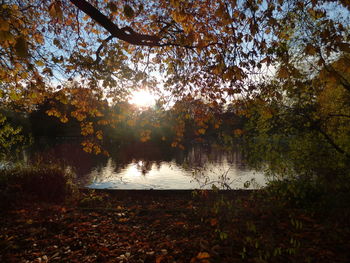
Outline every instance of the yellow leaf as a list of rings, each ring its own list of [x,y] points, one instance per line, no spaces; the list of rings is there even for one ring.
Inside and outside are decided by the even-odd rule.
[[[202,128],[197,131],[199,134],[205,134],[206,130]]]
[[[28,77],[28,72],[23,72],[20,74],[21,78],[23,78],[24,79]]]
[[[45,64],[43,61],[39,60],[35,62],[36,64],[37,65],[41,67],[46,65]]]
[[[96,135],[97,139],[102,140],[103,138],[103,134],[101,130],[100,130],[96,132]]]
[[[99,146],[95,145],[94,148],[94,153],[97,155],[101,153],[101,148]]]
[[[65,115],[61,117],[60,120],[62,123],[67,123],[68,121],[68,119],[66,115]]]
[[[83,136],[87,136],[87,135],[95,133],[94,132],[94,130],[92,122],[87,122],[89,123],[82,123],[81,126],[81,133]]]
[[[201,259],[206,259],[210,258],[210,257],[209,253],[205,252],[199,252],[197,256],[197,259],[203,260]]]
[[[15,91],[11,91],[9,95],[10,95],[10,99],[13,101],[16,101],[20,99],[20,95],[16,92]]]

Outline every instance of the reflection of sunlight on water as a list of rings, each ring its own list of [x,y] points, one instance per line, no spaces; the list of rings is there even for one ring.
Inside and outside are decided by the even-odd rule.
[[[211,189],[213,184],[222,188],[227,188],[224,183],[231,188],[244,188],[244,183],[253,179],[262,187],[265,183],[262,174],[242,169],[233,163],[229,163],[226,157],[217,163],[206,162],[202,167],[191,167],[189,166],[183,167],[177,164],[173,161],[169,162],[164,161],[157,164],[153,162],[141,160],[135,160],[119,170],[110,158],[105,167],[99,169],[95,169],[91,174],[94,182],[88,187],[95,188],[133,189],[195,189],[202,188]],[[257,188],[251,184],[250,188]]]

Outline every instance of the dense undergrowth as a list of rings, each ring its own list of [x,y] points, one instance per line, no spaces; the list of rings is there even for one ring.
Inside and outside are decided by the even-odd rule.
[[[74,175],[66,172],[60,168],[55,166],[47,166],[43,165],[41,166],[32,167],[24,166],[19,166],[0,170],[0,205],[1,209],[11,209],[23,202],[33,201],[40,202],[61,203],[69,199],[73,198],[76,193],[77,195],[77,187],[73,184]]]

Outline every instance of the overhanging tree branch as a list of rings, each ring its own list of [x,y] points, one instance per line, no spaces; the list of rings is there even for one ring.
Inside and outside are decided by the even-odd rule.
[[[107,17],[85,0],[70,0],[74,5],[90,17],[104,28],[109,32],[110,32],[112,36],[125,41],[129,43],[134,45],[145,46],[149,46],[151,47],[156,46],[160,46],[160,37],[153,35],[148,35],[140,34],[136,32],[132,29],[130,27],[120,28],[116,25]]]
[[[165,43],[161,43],[161,38],[156,35],[152,35],[142,34],[135,32],[132,28],[128,27],[119,28],[116,24],[114,24],[111,20],[92,5],[85,0],[70,0],[70,2],[76,6],[80,10],[90,17],[108,31],[112,36],[129,43],[135,45],[139,46],[158,47],[172,46],[177,47],[181,47],[189,49],[194,49],[199,47],[195,45],[189,45],[173,42]],[[223,45],[217,42],[213,42],[206,45],[200,47],[205,48],[210,46],[217,45]],[[161,33],[170,26],[167,24],[159,33]]]

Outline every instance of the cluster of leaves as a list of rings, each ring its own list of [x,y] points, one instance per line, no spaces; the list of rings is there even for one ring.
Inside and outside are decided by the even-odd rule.
[[[57,91],[32,111],[27,120],[31,126],[31,131],[34,137],[44,136],[51,137],[74,137],[78,140],[82,137],[85,151],[99,154],[101,149],[100,147],[110,143],[125,143],[138,141],[145,142],[150,141],[160,144],[170,144],[174,147],[184,148],[184,145],[195,141],[214,140],[229,144],[223,138],[232,138],[232,129],[243,129],[243,122],[232,106],[230,109],[216,108],[211,104],[198,100],[189,97],[178,102],[172,107],[167,109],[159,102],[153,107],[146,109],[140,109],[127,102],[120,102],[109,106],[106,101],[97,99],[88,89],[78,88],[67,88],[72,95],[68,95],[63,91]],[[76,97],[84,97],[84,104],[76,105]]]
[[[182,100],[188,96],[214,103],[213,108],[225,103],[237,94],[250,95],[258,90],[256,83],[269,66],[281,66],[277,75],[284,78],[298,76],[298,71],[291,63],[290,53],[315,57],[315,63],[325,67],[333,54],[349,50],[347,17],[349,6],[347,1],[239,1],[165,1],[161,0],[149,1],[138,0],[128,1],[74,1],[7,0],[2,2],[0,7],[1,19],[0,49],[1,55],[1,102],[15,102],[28,109],[46,99],[49,89],[59,89],[52,84],[53,80],[79,79],[81,86],[110,100],[117,101],[129,94],[133,89],[147,86],[151,89],[156,88],[155,72],[162,77],[163,86],[176,99]],[[75,94],[76,106],[85,111],[94,111],[90,104],[86,105],[83,98]],[[84,123],[83,128],[85,133],[91,131],[90,126]],[[343,18],[337,18],[331,13],[339,11]],[[88,148],[94,147],[91,141],[84,146]],[[180,122],[177,134],[183,134]],[[206,130],[205,126],[197,131],[202,134]],[[144,131],[145,139],[150,135]],[[269,95],[274,96],[275,90]]]
[[[0,159],[10,159],[10,155],[16,152],[17,151],[18,152],[24,147],[29,144],[30,144],[30,136],[23,133],[22,128],[23,127],[13,127],[11,123],[8,122],[6,116],[5,116],[0,113],[0,146],[1,144],[0,151]]]
[[[349,92],[346,87],[349,83],[349,75],[348,68],[345,63],[349,61],[348,55],[344,55],[328,66],[332,68],[335,72],[330,72],[323,68],[319,74],[310,79],[303,76],[290,80],[285,80],[284,85],[280,85],[277,81],[261,86],[262,92],[250,102],[249,111],[249,120],[246,127],[246,141],[249,148],[251,163],[260,168],[267,167],[269,172],[272,176],[297,178],[312,180],[316,178],[331,187],[337,184],[343,184],[343,178],[349,177],[349,158],[350,148],[349,125],[350,109]],[[271,98],[266,92],[272,89],[281,95]]]

